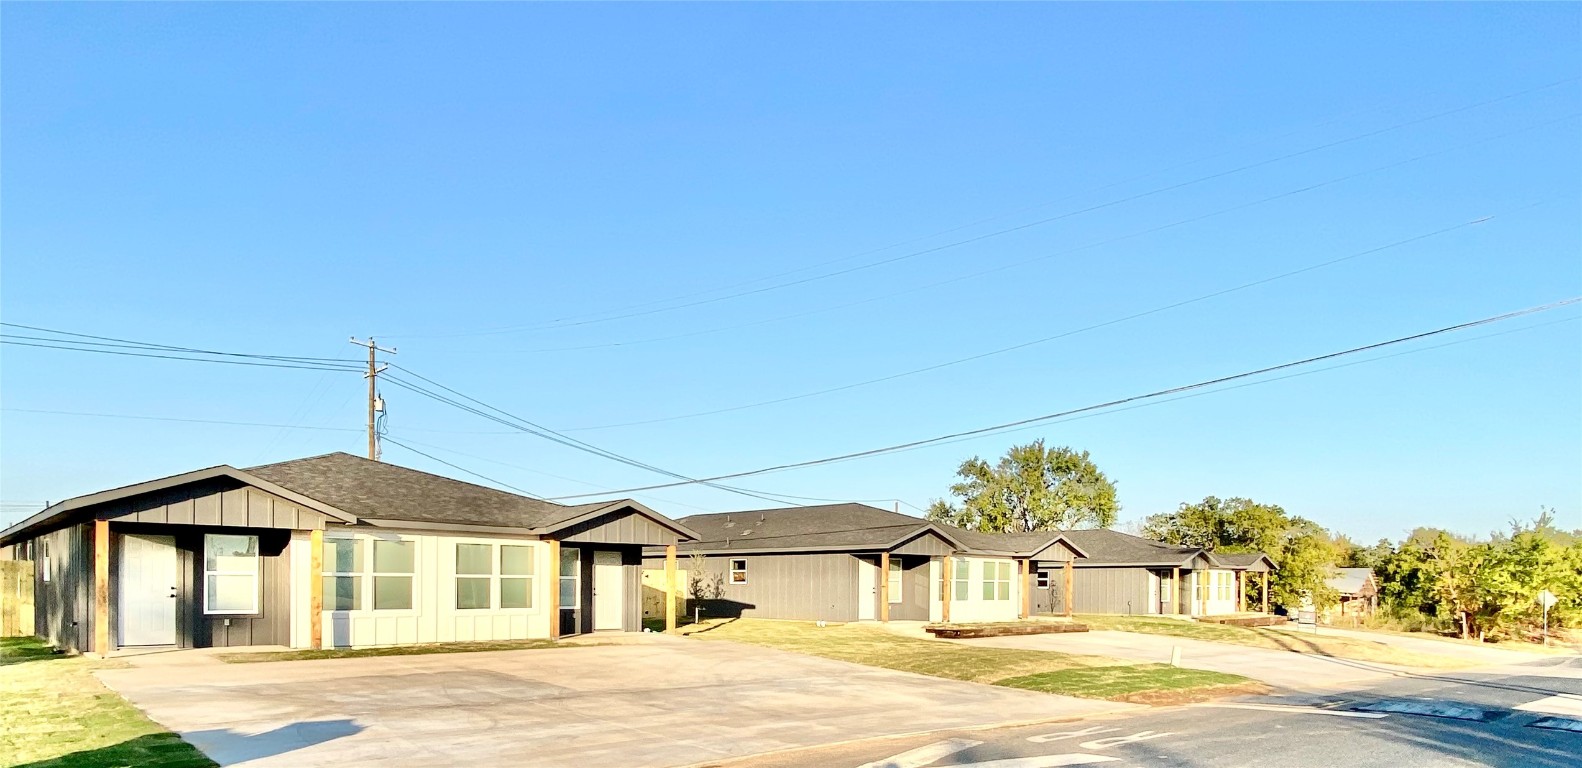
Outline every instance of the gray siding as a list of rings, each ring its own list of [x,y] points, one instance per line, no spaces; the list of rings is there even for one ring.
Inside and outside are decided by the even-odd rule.
[[[706,611],[718,609],[736,611],[745,616],[766,618],[847,622],[857,620],[857,558],[848,553],[808,553],[804,554],[763,554],[706,556],[704,568],[725,580],[723,605],[705,607]],[[729,585],[728,572],[730,559],[747,560],[747,584]],[[681,558],[677,567],[691,571],[698,566],[695,558]]]
[[[120,523],[139,523],[305,530],[322,529],[328,517],[265,491],[227,479],[218,479],[148,494],[105,505],[103,515]]]
[[[615,512],[567,528],[549,536],[563,542],[584,543],[599,543],[654,546],[676,544],[678,537],[676,533],[643,515],[631,512]]]
[[[94,637],[93,585],[94,581],[92,531],[92,521],[64,527],[36,537],[29,546],[35,554],[35,633],[53,646],[70,651],[80,652],[91,651]],[[47,568],[50,581],[43,579]],[[48,549],[47,563],[44,555],[46,545]]]
[[[932,532],[927,532],[891,550],[892,555],[918,555],[926,557],[947,557],[953,555],[956,550],[942,538]]]
[[[890,619],[895,620],[906,620],[927,621],[929,617],[929,599],[930,589],[929,568],[930,558],[909,556],[901,559],[903,570],[903,581],[901,601],[892,603],[890,607]]]
[[[1074,609],[1080,613],[1121,614],[1145,614],[1158,612],[1150,607],[1148,569],[1125,567],[1077,567],[1073,575]],[[1060,602],[1056,603],[1063,609],[1063,599],[1057,587],[1051,590]],[[1063,575],[1051,572],[1051,584],[1054,588],[1058,579],[1063,579]]]

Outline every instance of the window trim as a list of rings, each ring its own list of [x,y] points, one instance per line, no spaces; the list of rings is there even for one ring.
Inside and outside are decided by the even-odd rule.
[[[41,541],[42,545],[42,556],[41,560],[42,566],[42,583],[51,583],[51,561],[49,547],[49,541],[46,539]]]
[[[558,561],[554,565],[556,576],[556,602],[559,610],[581,610],[581,572],[582,558],[580,549],[573,547],[560,547]],[[568,604],[561,599],[562,588],[567,579],[572,582],[574,601]],[[569,556],[573,564],[572,573],[568,576],[562,572],[562,568]]]
[[[728,561],[728,569],[727,586],[739,586],[748,584],[748,559],[744,558],[730,558]]]
[[[983,583],[985,595],[984,600],[995,602],[1008,601],[1012,599],[1010,586],[1011,578],[1012,563],[1003,561],[991,560],[984,560],[982,569]],[[1000,585],[1004,585],[1005,596],[1001,597]],[[992,570],[993,578],[990,578]]]
[[[954,599],[958,601],[966,601],[970,599],[971,576],[970,561],[965,557],[954,557],[953,562],[952,583]]]
[[[203,540],[203,580],[202,584],[203,596],[203,615],[238,616],[248,616],[261,615],[261,547],[259,536],[255,534],[212,533],[205,532]],[[220,537],[252,539],[253,544],[252,567],[250,572],[222,570],[214,570],[209,568],[211,540]],[[215,590],[209,589],[209,580],[211,576],[251,576],[252,585],[250,609],[229,610],[212,608],[211,603]]]
[[[376,534],[359,533],[325,534],[324,541],[353,541],[361,557],[361,571],[333,571],[321,570],[320,578],[335,577],[355,577],[361,579],[358,589],[357,608],[341,609],[325,606],[321,611],[344,616],[354,614],[366,614],[386,616],[419,615],[422,607],[420,578],[423,572],[422,547],[418,537],[402,534],[380,532]],[[378,540],[407,542],[413,545],[413,570],[409,573],[374,571],[374,542]],[[412,578],[412,599],[410,608],[374,608],[375,575],[385,576],[408,577]],[[354,555],[354,564],[358,561]]]
[[[1049,571],[1040,570],[1036,572],[1035,580],[1036,588],[1043,589],[1049,589],[1052,583]]]
[[[459,557],[453,559],[451,567],[453,610],[468,614],[481,611],[516,614],[536,613],[539,609],[539,601],[535,593],[539,558],[536,540],[452,539],[454,554],[464,545],[486,546],[490,548],[490,573],[461,574],[456,567]],[[488,606],[465,608],[456,603],[456,583],[464,579],[475,579],[489,582]],[[509,546],[523,547],[529,551],[530,564],[526,574],[503,574],[503,550]],[[504,607],[502,585],[505,580],[524,580],[527,584],[528,605],[524,607]]]

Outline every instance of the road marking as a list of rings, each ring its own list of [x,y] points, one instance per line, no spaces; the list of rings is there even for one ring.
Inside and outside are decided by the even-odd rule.
[[[1518,710],[1554,715],[1561,715],[1575,717],[1582,717],[1582,696],[1567,694],[1561,694],[1532,701],[1515,707]]]
[[[1027,741],[1034,743],[1043,743],[1068,739],[1077,737],[1101,734],[1121,730],[1117,727],[1111,727],[1093,726],[1082,730],[1044,734],[1027,737]]]
[[[858,768],[921,768],[945,757],[981,744],[981,741],[962,739],[949,739],[913,749],[885,759],[865,764]]]
[[[1145,741],[1171,735],[1171,732],[1157,732],[1145,730],[1128,736],[1099,739],[1081,743],[1077,746],[1082,749],[1097,750],[1119,745]]]
[[[1529,727],[1533,727],[1582,733],[1582,720],[1562,717],[1545,717],[1528,724]]]
[[[1012,758],[954,765],[950,768],[1055,768],[1059,766],[1069,766],[1119,761],[1119,758],[1101,755],[1078,753]]]
[[[1362,711],[1386,712],[1418,715],[1461,720],[1487,722],[1507,716],[1508,712],[1498,711],[1441,701],[1421,700],[1384,700],[1356,705],[1352,709]]]
[[[1310,714],[1354,718],[1375,719],[1386,718],[1387,714],[1372,712],[1364,712],[1342,711],[1302,706],[1267,704],[1229,703],[1201,703],[1192,706],[1204,707],[1238,709],[1296,714]]]

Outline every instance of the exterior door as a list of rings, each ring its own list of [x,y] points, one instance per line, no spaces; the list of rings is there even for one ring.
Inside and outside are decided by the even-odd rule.
[[[871,621],[877,619],[877,607],[878,595],[877,574],[878,568],[876,562],[865,558],[858,558],[857,617],[859,621]]]
[[[616,551],[595,551],[594,556],[594,587],[593,592],[594,630],[622,630],[625,601],[625,580],[621,553]]]
[[[177,639],[176,614],[177,609],[178,563],[174,536],[128,535],[121,536],[118,613],[120,646],[174,645]]]

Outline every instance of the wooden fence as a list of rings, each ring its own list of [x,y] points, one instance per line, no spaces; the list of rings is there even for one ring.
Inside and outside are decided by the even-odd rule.
[[[15,637],[30,636],[34,634],[34,567],[32,561],[2,560],[0,564],[0,637]]]

